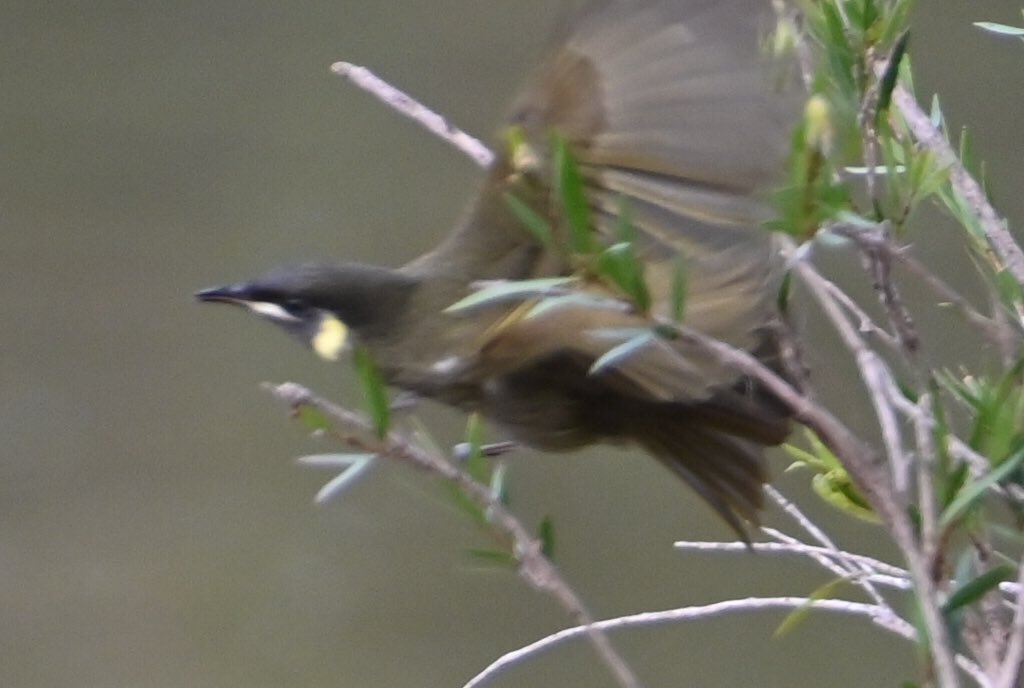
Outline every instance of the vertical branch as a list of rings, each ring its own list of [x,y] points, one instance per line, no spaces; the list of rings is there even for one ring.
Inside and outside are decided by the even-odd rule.
[[[853,354],[874,406],[886,441],[888,455],[896,489],[886,480],[886,470],[871,477],[874,494],[867,493],[872,505],[885,521],[894,540],[906,560],[919,599],[923,621],[929,637],[932,656],[939,684],[944,688],[953,688],[958,685],[952,648],[946,624],[941,616],[938,591],[907,512],[904,491],[900,489],[899,476],[907,477],[904,472],[909,469],[910,461],[896,440],[895,415],[886,391],[891,375],[882,360],[865,345],[845,316],[840,306],[831,299],[817,272],[807,263],[797,262],[794,267],[842,338],[846,346]],[[855,464],[847,467],[853,477],[863,484],[863,478],[857,475]]]
[[[1016,593],[1016,603],[1007,648],[999,674],[995,682],[995,688],[1014,688],[1019,685],[1024,665],[1024,557],[1018,563],[1018,575]]]
[[[1006,222],[992,206],[980,185],[970,174],[954,152],[946,139],[932,123],[928,115],[920,107],[913,95],[904,86],[896,86],[891,100],[898,108],[917,141],[933,152],[941,164],[949,165],[950,171],[950,183],[968,204],[978,220],[983,231],[1001,262],[1018,283],[1024,286],[1024,252],[1011,234]]]

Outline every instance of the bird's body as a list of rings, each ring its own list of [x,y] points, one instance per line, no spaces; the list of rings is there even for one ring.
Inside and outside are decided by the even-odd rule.
[[[254,281],[201,292],[200,299],[240,303],[298,333],[324,355],[337,353],[315,341],[325,321],[340,320],[371,353],[388,384],[488,417],[522,443],[544,450],[569,450],[599,442],[638,444],[683,478],[738,531],[741,519],[755,521],[767,478],[761,447],[781,443],[789,432],[788,413],[754,382],[718,362],[696,346],[659,339],[595,373],[592,364],[620,342],[607,332],[649,328],[653,317],[669,315],[681,259],[687,276],[684,324],[775,363],[775,301],[780,269],[771,235],[759,226],[768,217],[763,197],[778,177],[798,99],[781,93],[769,62],[760,53],[758,37],[768,14],[763,0],[610,0],[592,6],[566,24],[556,50],[514,104],[508,129],[521,139],[518,150],[504,144],[465,219],[432,251],[395,270],[353,264],[308,266],[273,272]],[[550,160],[553,134],[565,141],[579,165],[597,236],[604,245],[614,243],[621,210],[627,207],[651,302],[650,310],[602,307],[579,300],[537,314],[521,303],[497,303],[462,315],[445,311],[483,280],[524,280],[578,273],[572,254],[546,245],[517,219],[505,196],[511,194],[553,223],[555,244],[568,246],[565,224],[556,209]],[[570,288],[612,298],[616,292],[597,279],[584,279]],[[516,161],[516,150],[528,152],[540,165]]]

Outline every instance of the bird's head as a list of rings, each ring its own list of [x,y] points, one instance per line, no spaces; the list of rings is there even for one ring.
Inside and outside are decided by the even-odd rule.
[[[414,280],[397,271],[360,264],[351,263],[337,265],[311,264],[273,270],[256,279],[200,290],[195,297],[202,302],[226,303],[242,307],[259,316],[274,323],[300,339],[324,359],[336,360],[349,343],[352,334],[358,340],[370,340],[395,336],[416,285]]]

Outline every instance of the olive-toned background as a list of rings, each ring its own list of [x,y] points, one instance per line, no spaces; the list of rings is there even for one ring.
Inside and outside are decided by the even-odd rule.
[[[308,438],[258,386],[259,381],[295,379],[341,399],[356,399],[348,368],[327,366],[264,324],[223,309],[195,306],[189,295],[199,287],[252,274],[274,264],[333,256],[397,265],[433,243],[457,216],[480,175],[470,162],[327,72],[334,59],[364,63],[444,111],[469,131],[487,135],[548,34],[557,11],[546,0],[302,1],[289,3],[104,1],[3,4],[0,41],[0,568],[0,684],[7,686],[459,686],[492,659],[568,623],[553,604],[506,573],[476,570],[464,549],[483,543],[430,479],[400,466],[382,466],[334,503],[316,508],[310,499],[326,475],[294,465],[292,457],[333,449]],[[682,555],[671,550],[673,539],[730,536],[698,501],[650,460],[626,452],[596,451],[566,458],[523,452],[512,461],[513,506],[531,523],[550,513],[558,527],[558,561],[599,617],[761,593],[807,593],[825,580],[805,563],[759,557]],[[616,635],[648,686],[894,686],[912,674],[912,649],[857,620],[813,617],[781,640],[771,637],[779,616],[751,615]],[[941,88],[952,124],[970,123],[1001,208],[1019,221],[1024,45],[972,30],[970,20],[1020,21],[1019,0],[921,1],[912,44],[921,94]],[[611,685],[587,646],[577,642],[506,673],[497,686]],[[828,337],[818,337],[815,373],[856,426],[870,419],[848,365],[834,362]],[[969,280],[966,256],[940,214],[922,217],[916,238],[920,250],[945,260],[951,278]],[[944,334],[934,349],[954,362],[975,352],[949,336],[949,316],[929,314],[924,325]],[[843,525],[836,531],[847,544],[886,554],[871,527]],[[424,414],[444,444],[457,440],[459,416],[434,409]],[[803,495],[803,475],[786,475],[778,482],[791,494]],[[808,498],[810,509],[827,523],[841,520]],[[805,318],[811,335],[819,330],[812,311]]]

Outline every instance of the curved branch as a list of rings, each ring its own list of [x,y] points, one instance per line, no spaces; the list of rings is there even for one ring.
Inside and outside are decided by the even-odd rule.
[[[830,599],[818,600],[795,596],[762,598],[754,597],[722,601],[705,605],[634,614],[595,622],[594,626],[604,631],[642,627],[715,617],[730,613],[787,609],[814,609],[868,618],[875,625],[903,638],[913,641],[917,635],[914,627],[878,605]],[[583,635],[587,631],[582,626],[562,630],[501,656],[465,684],[462,688],[479,688],[500,673],[527,658]],[[958,655],[957,663],[980,687],[991,688],[991,684],[978,666],[966,658]]]

